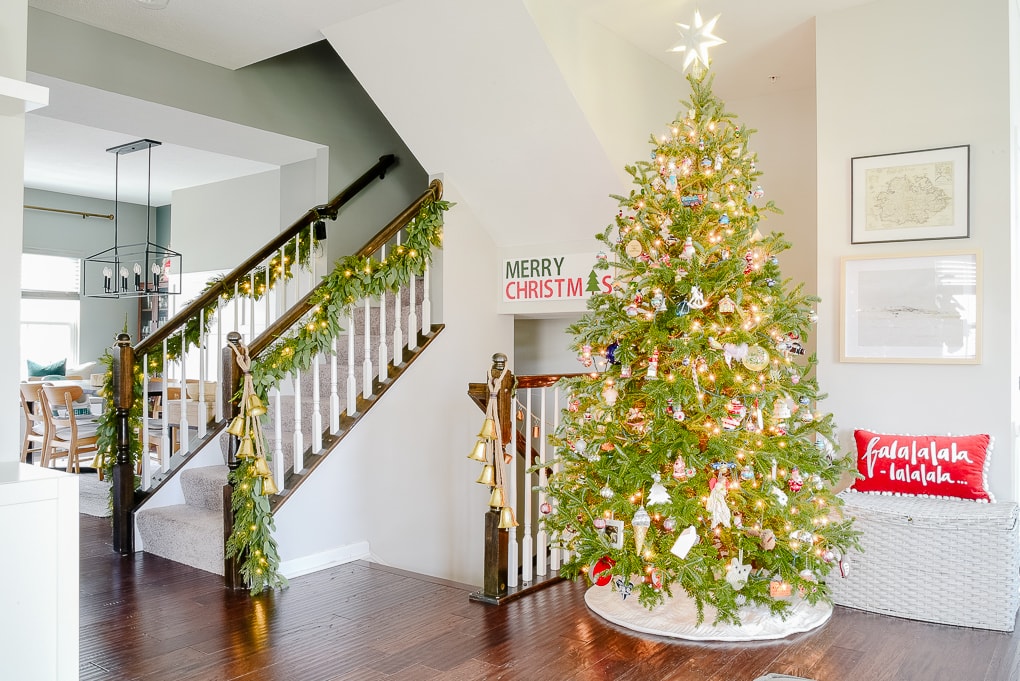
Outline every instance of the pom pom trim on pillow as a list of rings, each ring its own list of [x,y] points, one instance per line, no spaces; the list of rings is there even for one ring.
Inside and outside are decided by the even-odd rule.
[[[955,436],[951,435],[916,435],[879,433],[857,428],[854,432],[857,455],[857,471],[862,476],[853,483],[852,489],[859,492],[903,496],[963,499],[986,503],[996,501],[988,488],[987,475],[994,439],[988,434]]]

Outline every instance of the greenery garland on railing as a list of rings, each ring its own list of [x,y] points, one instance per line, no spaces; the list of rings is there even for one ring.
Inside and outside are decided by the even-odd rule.
[[[311,300],[313,307],[294,331],[279,339],[252,361],[251,372],[255,390],[262,398],[288,374],[309,369],[316,355],[331,352],[333,342],[343,331],[341,324],[358,300],[394,291],[409,284],[411,276],[421,276],[432,259],[432,248],[441,246],[443,213],[453,205],[445,201],[426,201],[408,226],[405,240],[380,261],[371,257],[352,255],[339,260]],[[276,543],[272,535],[273,519],[267,498],[261,494],[262,480],[251,461],[246,460],[230,474],[234,490],[232,504],[235,514],[233,531],[226,544],[227,557],[241,556],[240,572],[252,594],[283,585]]]
[[[257,273],[255,287],[251,287],[251,273],[235,287],[225,285],[222,276],[210,279],[202,293],[220,288],[219,298],[185,321],[183,339],[185,350],[198,346],[202,335],[209,330],[213,317],[221,305],[231,302],[234,298],[259,300],[266,294],[265,269],[262,265],[252,270]],[[117,431],[112,370],[112,355],[109,348],[100,359],[106,370],[103,384],[98,394],[106,399],[103,414],[97,418],[97,448],[101,462],[111,480],[113,467],[116,462]],[[269,291],[279,282],[293,279],[295,266],[307,270],[319,241],[312,239],[310,227],[308,236],[303,239],[300,233],[293,239],[288,241],[269,262]],[[143,385],[142,361],[146,361],[149,375],[161,374],[164,366],[163,345],[159,344],[143,357],[135,356],[134,387],[134,400],[130,418],[131,433],[139,433],[142,425]],[[167,357],[172,361],[182,356],[182,334],[178,332],[171,335],[166,342]],[[131,439],[130,456],[133,468],[141,458],[142,438],[135,437]]]
[[[431,261],[433,248],[441,246],[443,215],[453,204],[445,201],[428,200],[422,204],[416,217],[408,224],[405,240],[380,261],[369,256],[350,255],[338,260],[311,301],[314,306],[296,330],[279,339],[252,362],[251,373],[257,393],[263,397],[288,374],[308,369],[317,354],[331,352],[333,342],[343,331],[341,324],[358,300],[396,291],[410,282],[412,276],[421,276]],[[279,571],[279,558],[272,532],[274,525],[268,498],[262,494],[261,479],[250,462],[244,461],[231,475],[234,492],[232,502],[235,518],[233,531],[226,544],[227,557],[242,556],[241,574],[252,595],[286,583]],[[116,426],[111,352],[107,350],[102,359],[107,369],[101,393],[107,405],[98,422],[98,448],[111,479],[116,457]],[[303,244],[289,242],[281,263],[279,256],[270,261],[270,289],[280,278],[291,279],[294,265],[305,266],[312,252],[310,239]],[[143,357],[135,357],[134,398],[129,425],[132,433],[140,433],[145,397],[142,393]],[[197,346],[201,333],[207,329],[220,301],[205,308],[205,314],[187,319],[184,334],[185,348]],[[264,279],[252,289],[249,280],[237,287],[237,297],[260,299],[266,292]],[[147,354],[149,374],[162,372],[164,358],[161,346]],[[167,340],[167,357],[172,360],[183,355],[181,334],[177,333]],[[141,456],[141,437],[131,437],[131,464],[133,470]],[[235,297],[235,290],[224,287],[220,297],[228,302]],[[211,280],[205,290],[223,285],[220,280]],[[200,328],[200,318],[204,316],[205,329]]]

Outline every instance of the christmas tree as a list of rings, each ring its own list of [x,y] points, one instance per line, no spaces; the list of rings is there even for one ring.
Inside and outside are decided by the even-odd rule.
[[[747,148],[750,134],[713,94],[707,70],[688,75],[691,99],[662,138],[652,137],[651,159],[626,168],[636,186],[628,196],[615,196],[621,206],[613,224],[597,237],[611,255],[601,254],[594,267],[614,270],[613,291],[592,295],[586,315],[569,327],[581,362],[597,371],[564,381],[571,398],[553,442],[559,449],[546,490],[552,502],[543,521],[572,556],[562,571],[569,578],[583,573],[598,584],[612,584],[626,595],[635,590],[643,606],[652,607],[681,590],[695,600],[700,619],[707,603],[717,610],[717,621],[738,622],[742,604],[759,604],[781,616],[798,594],[812,603],[829,598],[823,579],[857,538],[831,488],[853,461],[835,456],[832,415],[814,412],[820,396],[814,373],[815,357],[805,358],[802,343],[815,320],[815,298],[781,277],[778,255],[790,246],[779,234],[761,235],[758,224],[764,214],[778,211],[764,200],[754,153]]]

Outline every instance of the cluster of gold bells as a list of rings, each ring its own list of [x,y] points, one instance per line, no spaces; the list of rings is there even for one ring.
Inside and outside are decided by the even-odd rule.
[[[261,493],[268,496],[280,492],[274,480],[266,458],[267,447],[262,427],[259,420],[266,412],[266,408],[254,390],[253,382],[249,372],[250,364],[246,346],[241,345],[239,350],[235,348],[238,364],[244,372],[244,380],[240,408],[240,414],[234,417],[226,430],[230,434],[241,439],[236,456],[242,460],[253,460],[254,473],[261,481]]]
[[[503,530],[518,526],[512,506],[507,505],[503,483],[504,479],[503,466],[512,462],[513,458],[503,450],[498,427],[494,418],[487,415],[478,436],[478,440],[467,458],[486,464],[476,482],[492,487],[489,503],[490,508],[499,510],[500,517],[498,527]],[[490,405],[494,407],[495,399],[490,396]],[[497,456],[502,451],[503,456]]]

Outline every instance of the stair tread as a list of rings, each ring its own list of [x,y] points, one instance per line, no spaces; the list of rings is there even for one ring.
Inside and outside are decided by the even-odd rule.
[[[223,527],[222,513],[190,504],[182,504],[170,506],[140,510],[135,518],[146,552],[217,574],[223,575],[223,542],[216,539],[222,537]]]

